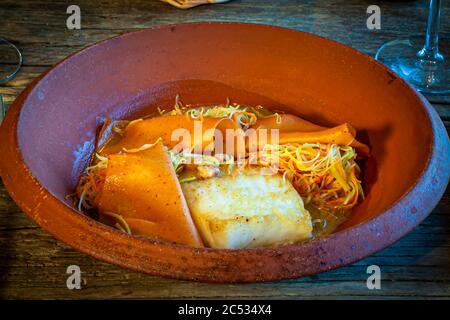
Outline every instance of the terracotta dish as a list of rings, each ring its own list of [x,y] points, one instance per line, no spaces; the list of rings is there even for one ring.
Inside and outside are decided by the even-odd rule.
[[[1,176],[13,199],[36,223],[60,240],[80,251],[107,262],[153,275],[209,282],[252,282],[285,279],[314,274],[348,264],[372,254],[388,246],[409,232],[423,220],[437,204],[449,180],[450,156],[450,142],[444,127],[437,114],[425,99],[391,71],[368,56],[341,44],[311,34],[270,26],[233,23],[195,23],[159,27],[123,35],[100,43],[72,55],[33,82],[15,101],[1,127],[0,164]],[[234,250],[199,248],[154,241],[122,233],[79,213],[65,196],[73,191],[79,176],[93,147],[97,116],[109,116],[115,119],[140,117],[161,106],[172,106],[175,94],[180,94],[184,102],[194,104],[222,103],[228,98],[241,104],[261,105],[299,115],[324,127],[349,122],[360,132],[358,139],[371,146],[372,157],[364,164],[364,185],[367,197],[354,211],[350,219],[331,235],[302,243],[278,247]]]

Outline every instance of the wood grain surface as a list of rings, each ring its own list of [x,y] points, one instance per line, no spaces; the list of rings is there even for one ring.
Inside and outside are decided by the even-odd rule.
[[[327,298],[450,298],[450,189],[446,192],[439,204],[427,219],[411,233],[387,249],[352,265],[318,275],[287,281],[240,285],[215,285],[167,279],[136,273],[103,263],[75,251],[46,233],[26,217],[10,198],[4,186],[0,182],[0,298],[6,299],[139,298],[273,298],[277,299],[292,298],[304,299]],[[203,6],[188,10],[179,10],[157,0],[101,1],[76,1],[81,9],[81,30],[67,30],[66,25],[66,9],[73,1],[15,0],[0,0],[0,36],[8,39],[19,47],[24,57],[24,65],[16,77],[0,87],[7,107],[33,79],[63,58],[89,45],[122,33],[163,24],[212,20],[234,21],[271,24],[310,32],[342,42],[372,56],[382,43],[395,38],[424,34],[428,1],[388,1],[342,0],[338,1],[298,0],[235,0],[228,3]],[[449,130],[450,126],[450,96],[445,95],[428,96]],[[366,8],[375,3],[383,10],[381,30],[367,30],[366,25]],[[68,290],[66,286],[66,268],[70,265],[80,265],[83,281],[81,290]],[[380,266],[382,274],[381,290],[367,290],[367,266],[374,264]],[[450,38],[450,6],[444,1],[441,29],[441,43]]]

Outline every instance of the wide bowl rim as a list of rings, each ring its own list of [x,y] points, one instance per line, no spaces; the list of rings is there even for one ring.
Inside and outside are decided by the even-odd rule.
[[[11,141],[13,144],[1,143],[0,149],[4,155],[8,153],[11,157],[1,157],[16,161],[0,161],[0,173],[8,190],[13,198],[25,213],[39,225],[59,240],[82,252],[101,260],[138,271],[142,271],[150,274],[161,275],[161,273],[153,273],[141,267],[131,265],[125,261],[119,261],[113,257],[103,256],[91,248],[67,240],[60,231],[47,228],[42,219],[42,213],[46,210],[36,211],[22,201],[15,191],[18,186],[11,181],[7,174],[7,168],[13,162],[22,164],[18,170],[21,175],[28,178],[26,183],[27,189],[42,192],[51,200],[61,205],[58,210],[85,224],[93,227],[97,230],[110,233],[129,242],[140,242],[168,249],[194,251],[198,254],[216,252],[239,254],[245,252],[256,252],[260,253],[289,250],[331,241],[335,241],[339,238],[348,236],[350,232],[358,231],[373,224],[383,216],[398,209],[406,198],[411,196],[418,192],[419,186],[425,176],[430,174],[429,170],[436,158],[437,149],[450,150],[448,139],[440,146],[441,141],[436,137],[436,133],[446,135],[442,122],[436,112],[427,100],[410,85],[386,67],[371,57],[355,49],[334,40],[306,32],[276,26],[252,23],[228,22],[213,22],[209,21],[175,24],[167,24],[123,34],[100,41],[75,52],[68,56],[35,79],[15,100],[0,130],[0,135],[9,137],[2,140]],[[432,132],[432,143],[427,161],[419,176],[405,193],[387,209],[375,216],[350,227],[323,237],[300,243],[283,246],[276,248],[226,249],[197,248],[165,242],[154,241],[135,236],[125,234],[84,215],[74,208],[62,202],[48,190],[43,187],[30,171],[25,163],[18,144],[17,127],[22,108],[39,82],[44,79],[55,69],[66,63],[73,57],[87,52],[113,39],[122,38],[151,30],[193,25],[212,24],[254,26],[265,28],[304,33],[327,41],[363,56],[370,61],[376,63],[385,70],[405,84],[417,96],[425,110]],[[442,195],[448,182],[450,173],[447,172],[447,176],[441,180],[441,194],[434,197],[434,200],[429,207],[418,214],[418,219],[410,226],[405,228],[394,239],[390,238],[385,240],[383,244],[366,251],[361,255],[356,255],[344,262],[332,264],[322,268],[316,268],[321,272],[354,262],[388,246],[408,233],[426,217],[437,203]],[[267,281],[292,278],[313,273],[283,275],[245,279],[218,280],[201,275],[197,277],[178,275],[173,276],[174,278],[212,282],[244,282]],[[444,155],[444,163],[449,163],[449,157]],[[49,213],[49,217],[53,214]]]

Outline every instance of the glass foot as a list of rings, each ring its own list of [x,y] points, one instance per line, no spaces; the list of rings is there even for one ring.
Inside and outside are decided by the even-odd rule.
[[[444,39],[439,43],[439,48],[440,52],[436,53],[425,52],[422,50],[424,43],[424,36],[420,36],[407,39],[398,39],[385,43],[376,53],[375,58],[381,62],[411,84],[421,92],[429,94],[441,94],[450,93],[450,63],[449,65],[450,53],[449,42]]]
[[[22,64],[22,56],[18,48],[11,43],[5,39],[0,38],[0,83],[3,83],[9,80],[15,76],[19,70]]]

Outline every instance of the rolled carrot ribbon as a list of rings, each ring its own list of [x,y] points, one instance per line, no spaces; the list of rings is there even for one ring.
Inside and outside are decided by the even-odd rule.
[[[247,149],[252,151],[261,150],[265,144],[271,144],[275,143],[279,144],[308,143],[335,144],[340,145],[348,145],[355,148],[359,157],[367,157],[370,151],[368,146],[356,140],[356,131],[351,125],[347,123],[331,128],[326,128],[318,126],[300,118],[293,116],[283,115],[282,120],[274,123],[275,119],[271,118],[259,125],[255,123],[256,130],[254,135],[247,139]],[[270,131],[265,132],[267,139],[261,139],[262,134],[261,129],[279,129],[277,139],[274,138]]]
[[[288,114],[275,114],[257,120],[250,128],[257,129],[278,129],[283,132],[302,131],[308,132],[313,131],[318,131],[328,129],[328,128],[317,125],[311,122],[294,115]]]

